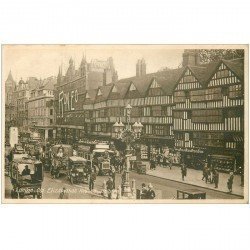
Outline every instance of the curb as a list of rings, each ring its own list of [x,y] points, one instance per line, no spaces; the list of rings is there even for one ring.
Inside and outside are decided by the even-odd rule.
[[[212,190],[214,191],[223,193],[232,195],[240,197],[243,199],[244,199],[244,195],[237,194],[231,193],[229,193],[225,191],[218,190],[213,188],[200,186],[195,184],[191,184],[186,182],[175,180],[163,177],[156,176],[151,174],[146,173],[146,175],[152,176],[157,178],[161,178],[162,179],[171,181],[180,183],[189,185],[193,186],[207,189]]]

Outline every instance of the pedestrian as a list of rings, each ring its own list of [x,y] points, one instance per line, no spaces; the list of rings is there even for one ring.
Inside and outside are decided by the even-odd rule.
[[[89,189],[91,192],[94,188],[94,184],[96,179],[96,172],[95,174],[94,170],[91,170],[90,176],[89,179]]]
[[[182,180],[184,181],[185,176],[186,178],[187,173],[187,169],[184,163],[182,163],[181,168]]]
[[[210,182],[211,184],[214,183],[214,168],[210,167]]]
[[[161,166],[161,161],[162,157],[160,153],[158,153],[157,158],[157,165],[160,166]]]
[[[112,167],[111,172],[111,176],[113,180],[113,187],[115,190],[115,183],[116,171],[114,167]]]
[[[148,186],[147,197],[145,198],[150,199],[154,199],[156,195],[155,194],[154,189],[153,191],[153,187],[151,183],[150,182]]]
[[[62,191],[59,195],[59,199],[69,199],[69,196],[67,192],[65,187],[63,187]]]
[[[207,175],[206,182],[207,184],[208,180],[211,184],[211,172],[209,167],[207,167],[207,173],[206,177]]]
[[[232,194],[232,190],[233,184],[234,176],[233,172],[230,172],[229,179],[228,177],[227,186],[230,194],[231,192]]]
[[[215,188],[218,188],[219,178],[219,173],[215,168],[214,173],[213,175],[214,177]]]
[[[169,165],[170,171],[172,168],[173,159],[171,155],[169,157]]]
[[[114,190],[113,181],[112,177],[109,177],[108,181],[106,183],[108,194],[108,198],[111,199],[112,193],[113,188]]]
[[[143,199],[147,199],[147,194],[148,190],[145,183],[142,183],[141,197],[139,198]]]
[[[156,163],[154,159],[151,159],[150,164],[150,168],[151,170],[155,170],[156,168]]]
[[[163,166],[166,167],[167,165],[167,158],[164,154],[163,156]]]
[[[239,171],[241,182],[240,186],[243,187],[244,187],[244,166],[240,166],[239,169]]]
[[[207,177],[207,175],[208,165],[206,161],[204,164],[203,171],[203,175],[202,180],[206,179],[205,180],[207,184],[208,175]]]

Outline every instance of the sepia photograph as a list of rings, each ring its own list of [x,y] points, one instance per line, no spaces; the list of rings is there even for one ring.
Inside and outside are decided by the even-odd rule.
[[[246,86],[248,78],[248,45],[218,45],[208,46],[202,45],[69,45],[2,45],[2,112],[5,118],[2,122],[2,163],[2,203],[248,203],[248,153],[248,143],[247,139],[248,119],[244,110],[248,95]]]

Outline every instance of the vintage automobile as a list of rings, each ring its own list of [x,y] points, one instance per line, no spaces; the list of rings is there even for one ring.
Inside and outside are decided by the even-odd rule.
[[[42,197],[42,192],[41,188],[43,180],[43,167],[41,162],[36,160],[36,159],[29,157],[25,157],[18,159],[14,159],[11,165],[10,170],[10,177],[13,189],[12,189],[11,193],[11,197],[16,199],[20,198],[20,199],[24,198],[24,196],[32,195],[33,198],[37,197],[39,199],[43,198]]]
[[[25,153],[25,152],[21,144],[16,144],[14,148],[13,149],[13,153],[17,154],[21,154]]]
[[[30,140],[27,146],[27,150],[30,156],[38,156],[36,155],[40,154],[41,148],[40,142],[35,140]]]
[[[11,153],[12,154],[11,161],[18,160],[18,159],[27,158],[28,156],[28,155],[21,146],[22,145],[16,145],[13,149]]]
[[[78,183],[83,183],[88,181],[88,177],[90,173],[91,169],[91,167],[89,163],[85,158],[77,156],[71,156],[70,158],[69,156],[68,171],[68,179],[70,180],[71,184]]]
[[[92,166],[93,168],[97,168],[96,170],[98,173],[98,175],[110,175],[111,171],[111,167],[110,160],[111,157],[114,153],[115,152],[109,149],[109,145],[104,143],[98,143],[92,153]]]
[[[88,161],[92,161],[91,160],[92,149],[91,146],[85,145],[79,145],[77,149],[78,155],[88,160]]]
[[[187,190],[177,190],[177,199],[206,199],[206,192],[201,191],[197,189],[189,189]]]
[[[54,145],[52,148],[52,163],[51,174],[53,178],[59,178],[61,174],[67,175],[68,173],[68,169],[69,157],[73,156],[73,149],[71,145],[61,144],[59,145]]]

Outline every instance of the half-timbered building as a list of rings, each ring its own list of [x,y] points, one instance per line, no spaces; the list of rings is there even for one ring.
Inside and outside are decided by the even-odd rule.
[[[191,167],[202,168],[204,160],[211,156],[217,155],[221,165],[228,169],[236,168],[243,164],[244,136],[244,59],[226,60],[205,64],[201,64],[195,51],[184,51],[182,67],[175,69],[168,69],[154,73],[119,80],[108,84],[104,83],[96,88],[86,88],[86,81],[87,77],[83,68],[71,79],[70,75],[73,69],[68,70],[65,77],[72,80],[62,83],[58,83],[57,112],[57,119],[58,135],[65,140],[83,140],[89,138],[104,140],[116,140],[113,131],[113,124],[118,121],[125,123],[124,108],[128,103],[132,106],[131,123],[140,121],[143,125],[143,133],[141,137],[141,158],[147,160],[153,152],[163,152],[169,149],[180,152],[185,163]],[[229,162],[232,157],[234,166]],[[73,67],[71,62],[69,68]]]
[[[186,164],[197,167],[202,167],[202,158],[209,158],[208,156],[216,155],[222,166],[219,168],[228,168],[228,170],[233,170],[243,164],[244,112],[244,80],[243,59],[236,59],[230,61],[222,60],[216,63],[212,63],[198,67],[187,66],[183,75],[178,82],[174,91],[174,99],[175,107],[173,113],[173,119],[175,138],[175,145],[176,149],[181,151]],[[235,158],[234,165],[228,163],[230,158],[224,158],[226,162],[223,163],[223,156],[231,156]]]

